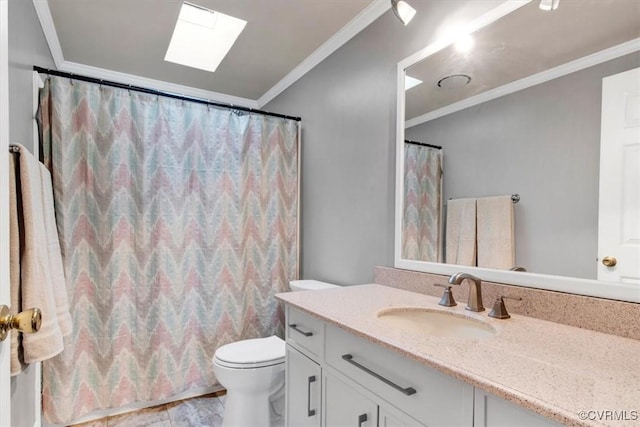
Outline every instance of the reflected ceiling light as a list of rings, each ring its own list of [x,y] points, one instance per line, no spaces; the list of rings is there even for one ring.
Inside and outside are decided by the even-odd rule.
[[[472,37],[472,36],[467,34],[459,38],[455,43],[455,48],[458,52],[463,53],[468,53],[473,47],[475,43]]]
[[[452,75],[449,75],[442,78],[437,82],[437,86],[444,89],[456,89],[461,88],[469,84],[471,80],[471,76],[464,74],[456,74]]]
[[[404,87],[405,91],[406,91],[424,82],[416,78],[410,77],[412,76],[405,75],[405,85]]]
[[[539,8],[546,11],[556,10],[558,8],[560,0],[540,0]]]
[[[412,7],[404,0],[391,0],[392,9],[397,18],[406,26],[413,18],[416,12],[416,10]]]

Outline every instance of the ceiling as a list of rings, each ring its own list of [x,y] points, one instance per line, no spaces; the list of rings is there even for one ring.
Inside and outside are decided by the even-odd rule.
[[[248,21],[245,28],[217,70],[213,73],[163,61],[182,4],[182,0],[47,0],[51,16],[64,61],[81,64],[251,100],[260,98],[332,37],[360,15],[375,6],[375,0],[188,0],[192,3]],[[52,36],[45,30],[48,40]]]
[[[549,69],[640,37],[640,0],[560,0],[559,9],[549,12],[539,10],[538,1],[533,1],[474,33],[475,46],[468,54],[461,54],[451,45],[407,69],[406,74],[424,82],[406,91],[406,119],[418,123],[417,118],[451,104]],[[472,82],[460,88],[444,89],[438,87],[437,83],[442,77],[454,74],[468,74]]]

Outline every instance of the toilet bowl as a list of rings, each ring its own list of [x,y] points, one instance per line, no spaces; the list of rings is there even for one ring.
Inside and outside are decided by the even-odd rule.
[[[213,371],[221,385],[227,389],[222,427],[274,427],[284,425],[285,355],[285,342],[277,336],[271,336],[266,338],[248,339],[227,344],[217,349],[213,359]],[[290,287],[292,291],[325,289],[337,286],[313,280],[290,281]]]

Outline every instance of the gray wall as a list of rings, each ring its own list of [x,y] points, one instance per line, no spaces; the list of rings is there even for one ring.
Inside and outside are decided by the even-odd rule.
[[[10,106],[9,110],[10,120],[10,141],[21,143],[31,150],[33,149],[32,100],[32,67],[36,65],[48,68],[55,68],[55,66],[31,0],[9,0],[9,86]]]
[[[302,277],[330,281],[341,285],[372,282],[374,265],[393,266],[395,164],[396,70],[397,62],[437,39],[438,33],[445,24],[478,16],[500,3],[496,1],[410,1],[418,11],[413,21],[405,28],[390,11],[386,13],[271,102],[264,108],[268,110],[302,116],[303,131],[302,148],[302,251]]]
[[[32,2],[27,0],[9,0],[8,9],[9,31],[9,101],[10,141],[20,143],[33,151],[33,83],[32,70],[33,64],[54,69],[53,60],[51,56]],[[19,426],[33,426],[36,420],[39,396],[35,390],[36,385],[40,380],[35,371],[34,366],[30,366],[26,373],[11,378],[12,420],[12,425]]]
[[[444,199],[519,193],[522,200],[515,206],[516,228],[516,264],[532,272],[593,279],[597,279],[597,241],[601,91],[602,78],[640,66],[640,55],[631,54],[477,106],[407,129],[407,138],[444,146]]]

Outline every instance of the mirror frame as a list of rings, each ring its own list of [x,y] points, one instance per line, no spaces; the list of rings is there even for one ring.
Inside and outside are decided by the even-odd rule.
[[[640,303],[640,286],[630,284],[525,272],[519,272],[404,259],[402,257],[402,229],[404,185],[404,145],[406,121],[405,116],[405,93],[404,88],[405,70],[455,42],[455,37],[438,40],[399,62],[397,68],[396,166],[395,205],[394,268],[437,274],[448,275],[460,272],[473,274],[486,281],[595,297]],[[529,3],[531,0],[508,0],[464,26],[469,35]],[[510,83],[495,91],[500,94],[486,99],[482,93],[474,97],[478,102],[459,101],[460,108],[455,109],[450,106],[443,107],[441,114],[432,115],[435,118],[524,88]],[[640,49],[640,42],[636,39],[624,44],[630,53]],[[547,80],[541,80],[529,85],[539,84]],[[589,57],[577,60],[584,63]],[[578,70],[570,70],[561,75]]]

